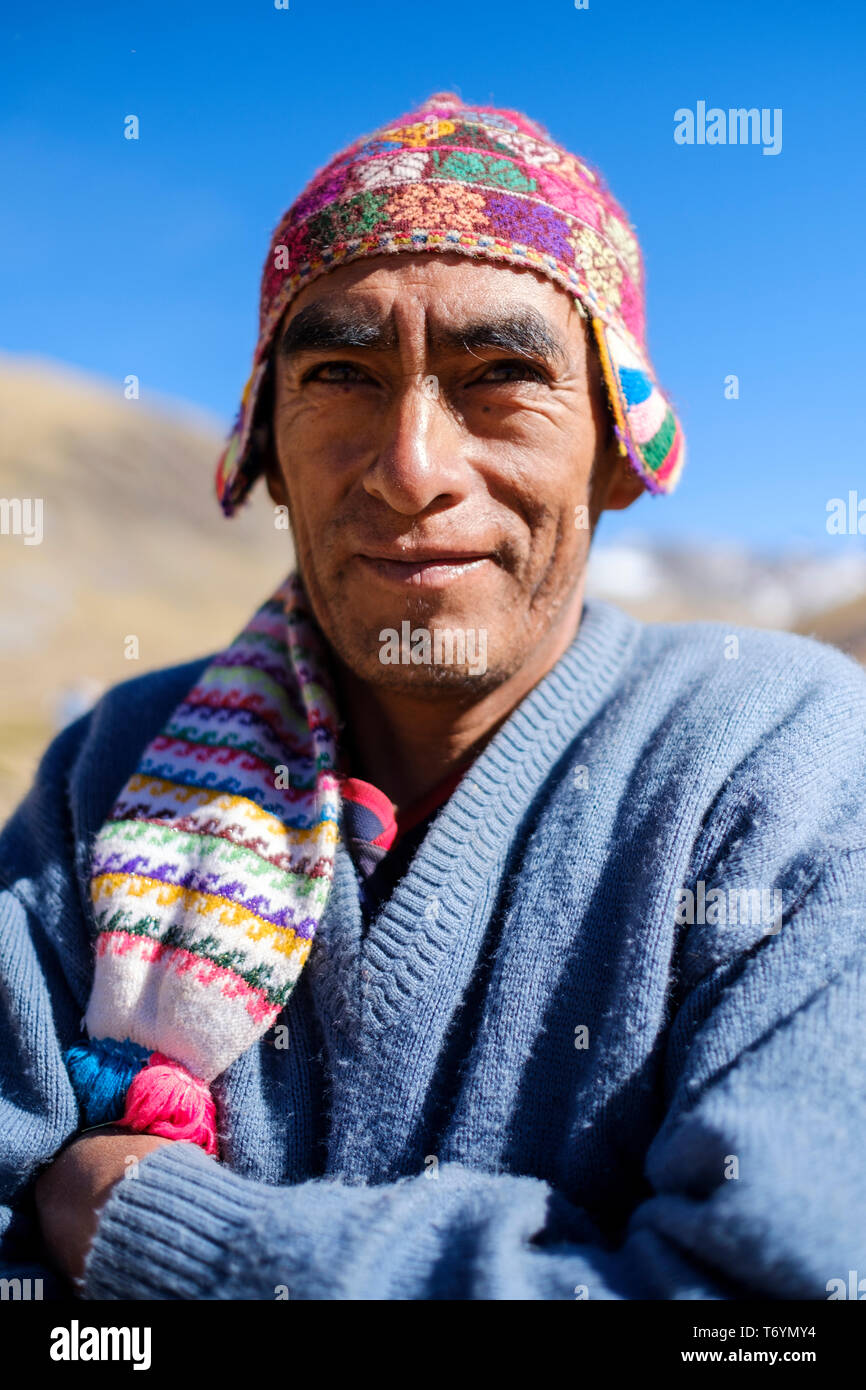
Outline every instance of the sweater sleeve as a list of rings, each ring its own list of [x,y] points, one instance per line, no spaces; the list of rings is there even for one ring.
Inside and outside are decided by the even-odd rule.
[[[866,1011],[866,848],[829,854],[778,932],[767,932],[751,948],[722,960],[685,990],[668,1035],[666,1072],[667,1110],[644,1164],[650,1193],[634,1210],[623,1238],[615,1247],[603,1241],[584,1211],[536,1177],[477,1171],[453,1162],[390,1184],[360,1186],[321,1178],[278,1189],[238,1176],[184,1143],[164,1147],[142,1161],[136,1181],[119,1181],[105,1206],[87,1265],[85,1297],[124,1299],[720,1299],[761,1296],[825,1300],[829,1281],[862,1266],[866,1239],[864,1164],[866,1092],[859,1075]]]
[[[78,1108],[63,1059],[63,1051],[79,1034],[90,968],[88,934],[81,905],[67,826],[67,771],[87,727],[87,716],[56,737],[44,755],[32,789],[0,834],[0,1276],[21,1282],[11,1297],[54,1298],[72,1295],[70,1289],[51,1270],[40,1237],[32,1190],[33,1179],[78,1127]]]
[[[45,750],[30,789],[0,832],[0,1279],[21,1280],[10,1297],[52,1298],[73,1297],[69,1285],[52,1272],[41,1240],[33,1196],[35,1177],[79,1127],[79,1110],[64,1061],[65,1050],[80,1037],[93,974],[93,944],[88,892],[88,860],[91,839],[137,758],[140,742],[151,734],[206,662],[201,660],[138,677],[106,693],[93,709],[57,734]]]

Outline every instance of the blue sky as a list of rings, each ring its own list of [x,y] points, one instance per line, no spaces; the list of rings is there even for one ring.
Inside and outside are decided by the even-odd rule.
[[[674,498],[648,498],[604,528],[609,540],[627,528],[660,536],[709,537],[775,547],[865,545],[826,534],[826,500],[866,486],[863,438],[866,281],[864,274],[864,11],[855,0],[825,6],[800,0],[733,0],[711,7],[692,0],[590,0],[586,11],[565,0],[443,7],[386,0],[291,0],[288,12],[265,2],[36,6],[4,5],[0,67],[0,162],[4,191],[0,230],[0,349],[56,358],[118,382],[135,372],[148,392],[188,399],[230,423],[254,346],[257,284],[272,225],[313,173],[349,140],[404,112],[435,90],[456,90],[464,99],[518,107],[548,126],[553,136],[600,166],[637,227],[648,265],[649,344],[658,374],[681,408],[690,460]],[[702,100],[715,107],[782,108],[782,150],[767,157],[758,146],[677,145],[673,112]],[[140,141],[123,139],[123,119],[132,112],[141,119]],[[739,376],[740,399],[724,398],[727,375]]]

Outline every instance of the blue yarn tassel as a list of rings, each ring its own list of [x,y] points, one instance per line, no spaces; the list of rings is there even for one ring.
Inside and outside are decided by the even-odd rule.
[[[151,1054],[149,1050],[128,1040],[121,1042],[106,1038],[89,1040],[72,1046],[65,1054],[66,1065],[87,1125],[92,1126],[109,1123],[123,1115],[126,1093],[132,1081]]]

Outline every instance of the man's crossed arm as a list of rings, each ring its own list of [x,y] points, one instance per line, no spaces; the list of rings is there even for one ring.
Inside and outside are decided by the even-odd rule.
[[[681,1002],[668,1041],[668,1113],[648,1153],[645,1171],[653,1192],[633,1213],[624,1238],[615,1249],[603,1240],[586,1213],[537,1177],[477,1171],[461,1164],[442,1163],[435,1178],[425,1172],[375,1187],[319,1178],[279,1188],[238,1175],[193,1146],[140,1137],[94,1135],[75,1142],[41,1180],[37,1194],[47,1243],[68,1273],[80,1273],[87,1249],[86,1298],[248,1299],[713,1299],[737,1297],[826,1298],[831,1281],[866,1267],[866,1091],[860,1074],[866,1005],[866,850],[838,854],[778,935],[768,936],[746,956],[702,978]],[[129,1155],[142,1157],[130,1179]]]

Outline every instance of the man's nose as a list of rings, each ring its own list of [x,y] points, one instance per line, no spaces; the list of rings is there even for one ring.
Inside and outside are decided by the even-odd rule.
[[[364,485],[369,494],[382,500],[393,509],[405,515],[415,515],[426,510],[435,502],[456,502],[467,493],[470,467],[465,460],[465,441],[460,421],[441,392],[438,378],[431,374],[414,373],[405,377],[392,397],[382,418],[376,457],[365,475]]]

